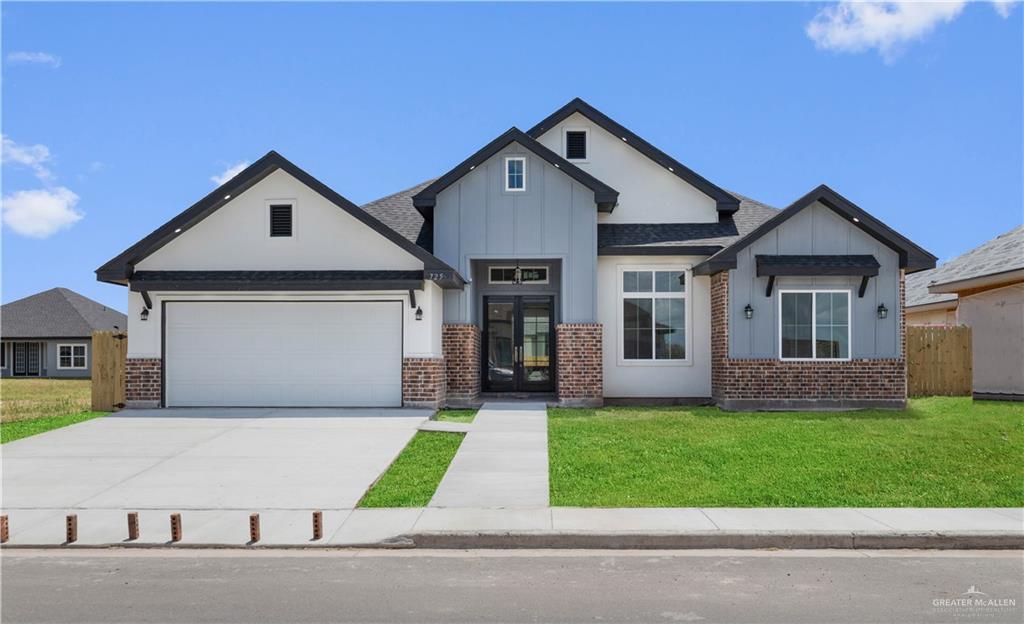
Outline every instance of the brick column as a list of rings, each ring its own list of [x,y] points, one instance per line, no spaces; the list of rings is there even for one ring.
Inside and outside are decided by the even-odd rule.
[[[443,405],[445,396],[445,370],[443,358],[404,358],[402,370],[402,396],[403,406],[437,409]]]
[[[728,307],[729,303],[728,284],[728,271],[721,271],[711,276],[711,359],[712,381],[712,398],[718,401],[725,396],[725,386],[727,382],[726,367],[729,351],[728,339],[729,331],[728,324],[729,320]]]
[[[603,375],[602,346],[603,326],[598,323],[567,323],[556,325],[556,355],[558,400],[560,405],[590,407],[603,405]]]
[[[162,384],[161,374],[162,364],[160,358],[127,358],[125,364],[125,402],[127,408],[151,408],[160,407]]]
[[[479,327],[472,324],[444,324],[442,330],[442,342],[447,386],[445,404],[449,406],[473,405],[478,401],[481,389],[481,376],[480,372],[481,356],[481,336]]]

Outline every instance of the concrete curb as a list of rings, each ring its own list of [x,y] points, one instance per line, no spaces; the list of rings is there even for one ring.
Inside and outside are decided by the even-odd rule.
[[[663,550],[704,549],[818,549],[875,550],[898,549],[953,550],[1024,550],[1024,534],[989,531],[931,532],[891,532],[885,533],[851,532],[769,531],[719,531],[676,533],[624,533],[484,532],[427,532],[400,536],[370,543],[240,544],[149,542],[145,543],[75,544],[4,544],[1,549],[186,549],[248,550],[413,549],[592,549]]]

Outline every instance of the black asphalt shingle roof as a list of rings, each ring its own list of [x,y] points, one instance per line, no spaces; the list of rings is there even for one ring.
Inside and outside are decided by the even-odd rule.
[[[665,247],[708,246],[726,247],[776,214],[779,210],[738,194],[732,193],[740,201],[739,208],[735,213],[716,222],[707,223],[657,224],[598,224],[598,250],[607,249]],[[408,239],[432,253],[432,226],[413,206],[412,197],[434,181],[429,180],[412,187],[361,206],[370,214]]]
[[[757,276],[774,275],[780,276],[789,275],[878,275],[880,264],[873,255],[816,255],[812,254],[790,255],[765,255],[757,254],[756,258]]]
[[[58,287],[3,305],[0,309],[0,336],[5,339],[24,338],[82,338],[91,336],[93,331],[102,330],[127,329],[127,316],[122,313],[65,288]]]

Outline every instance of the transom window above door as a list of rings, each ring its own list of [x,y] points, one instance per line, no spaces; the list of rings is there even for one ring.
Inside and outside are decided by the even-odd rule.
[[[515,284],[520,283],[547,284],[549,280],[547,267],[543,267],[529,266],[525,267],[505,266],[491,266],[488,272],[489,283],[494,284]],[[519,271],[518,281],[516,273],[517,268]]]
[[[841,360],[850,358],[850,291],[780,291],[780,359],[804,359]]]
[[[687,356],[686,334],[687,316],[686,285],[687,273],[685,269],[659,269],[646,270],[625,269],[621,271],[621,311],[622,359],[628,361],[686,360]]]
[[[86,369],[86,347],[84,344],[70,345],[63,344],[58,346],[58,369]]]
[[[526,161],[526,157],[507,157],[505,160],[505,191],[525,191],[526,187],[526,169],[525,165]]]

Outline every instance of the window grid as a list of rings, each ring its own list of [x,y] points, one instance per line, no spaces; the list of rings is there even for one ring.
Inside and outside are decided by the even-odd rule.
[[[622,301],[622,349],[623,359],[632,361],[686,360],[686,319],[685,270],[634,269],[621,271]]]
[[[779,357],[783,360],[850,360],[851,330],[850,290],[784,290],[779,292],[780,301],[779,324]]]
[[[58,346],[58,369],[86,369],[86,345],[81,345],[62,344]]]
[[[526,175],[525,168],[525,157],[511,157],[506,158],[505,179],[505,191],[525,191],[525,179]]]

